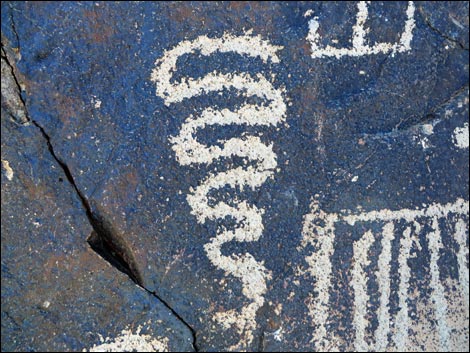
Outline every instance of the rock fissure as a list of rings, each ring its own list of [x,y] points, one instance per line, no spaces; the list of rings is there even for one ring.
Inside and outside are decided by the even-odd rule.
[[[460,49],[464,50],[469,51],[469,48],[465,47],[466,46],[457,40],[447,35],[435,27],[433,25],[429,19],[426,15],[421,7],[419,9],[424,22],[432,31],[444,39],[451,42],[456,44]]]
[[[433,107],[423,116],[417,121],[409,117],[400,121],[396,126],[393,132],[402,131],[408,130],[414,127],[419,126],[424,124],[428,124],[438,119],[435,113],[440,109],[445,106],[449,104],[461,94],[469,89],[469,85],[466,84],[456,90],[446,99]]]
[[[16,28],[16,24],[14,19],[13,12],[15,10],[11,3],[12,2],[8,2],[8,6],[10,10],[10,13],[11,27],[16,39],[18,51],[21,49],[19,36]]]
[[[60,167],[69,183],[71,184],[81,202],[93,230],[87,241],[92,249],[115,268],[129,276],[135,283],[157,299],[185,326],[188,328],[192,336],[192,345],[195,351],[198,352],[195,329],[173,308],[161,297],[154,291],[152,291],[144,286],[144,282],[137,265],[133,252],[128,245],[125,239],[102,214],[99,206],[90,203],[86,197],[80,190],[77,185],[70,169],[66,163],[58,157],[52,144],[50,137],[42,125],[31,117],[28,112],[24,98],[21,95],[22,88],[15,72],[15,68],[8,57],[7,52],[2,41],[1,52],[1,58],[9,67],[15,86],[17,97],[15,101],[21,105],[24,113],[24,121],[20,120],[21,125],[33,124],[39,131],[46,143],[50,154]],[[15,121],[19,120],[10,112]],[[4,88],[2,84],[2,92]]]

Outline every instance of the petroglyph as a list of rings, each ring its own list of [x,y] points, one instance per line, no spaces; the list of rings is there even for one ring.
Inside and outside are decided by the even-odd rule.
[[[461,149],[468,149],[469,147],[469,124],[465,123],[463,127],[458,127],[454,129],[453,138],[453,142],[455,146]]]
[[[394,239],[394,224],[390,222],[384,225],[382,232],[383,237],[381,243],[382,249],[382,253],[378,260],[378,269],[376,273],[380,294],[380,304],[378,314],[379,325],[375,333],[376,351],[385,351],[387,344],[387,339],[390,328],[389,298],[390,294],[390,271],[392,257],[391,253],[392,243]]]
[[[5,175],[7,179],[11,181],[13,179],[14,173],[14,172],[9,163],[9,161],[5,160],[1,160],[2,166],[5,170]]]
[[[422,209],[383,210],[354,214],[348,212],[326,213],[320,209],[317,201],[313,201],[311,205],[312,212],[305,216],[303,231],[303,246],[313,246],[314,251],[305,258],[308,265],[307,272],[314,280],[314,289],[310,296],[308,303],[309,314],[312,319],[314,328],[312,340],[317,350],[337,350],[336,342],[340,341],[331,330],[326,330],[331,319],[329,309],[330,296],[334,282],[333,267],[331,259],[334,253],[335,241],[343,236],[336,231],[339,225],[342,230],[345,226],[362,227],[366,230],[361,238],[353,242],[353,253],[352,264],[348,270],[352,279],[351,284],[354,301],[352,311],[354,335],[354,349],[358,351],[383,351],[388,350],[405,351],[413,347],[409,334],[415,325],[420,324],[409,310],[409,301],[412,295],[412,288],[409,281],[415,276],[409,263],[418,253],[423,251],[419,239],[424,237],[429,254],[428,262],[423,269],[428,271],[429,292],[429,303],[436,326],[428,328],[437,333],[438,349],[446,352],[453,348],[452,342],[460,340],[449,324],[452,320],[449,316],[449,309],[454,303],[449,303],[445,280],[441,275],[440,262],[444,247],[441,228],[451,226],[456,249],[456,266],[458,270],[458,291],[454,293],[464,303],[468,303],[468,219],[469,202],[458,198],[455,203],[443,204],[434,204]],[[369,308],[373,294],[367,286],[374,280],[379,290],[375,294],[378,298],[378,310],[374,311]],[[381,247],[374,273],[371,263],[373,256],[370,249],[380,242]],[[398,267],[398,285],[392,289],[391,263],[396,263]],[[395,246],[399,246],[397,260],[391,256],[395,238],[400,240]],[[373,316],[378,322],[377,328],[372,332],[370,320]],[[468,304],[466,304],[466,317],[468,318]]]
[[[264,144],[258,136],[235,137],[220,142],[221,146],[206,146],[196,139],[197,132],[207,127],[233,125],[256,126],[274,126],[285,120],[286,108],[281,89],[276,89],[266,77],[260,74],[253,76],[248,73],[230,73],[224,74],[214,71],[199,79],[183,78],[178,82],[171,81],[177,65],[177,59],[183,55],[197,52],[204,56],[220,53],[233,52],[243,56],[259,58],[264,62],[278,63],[279,59],[276,53],[281,47],[272,45],[259,37],[248,33],[243,36],[234,36],[227,34],[220,38],[212,38],[201,36],[192,41],[184,41],[164,53],[163,57],[156,62],[156,67],[152,74],[152,79],[157,85],[157,95],[164,99],[166,105],[178,103],[193,97],[229,89],[246,98],[256,96],[268,104],[243,104],[235,109],[208,107],[198,116],[189,115],[184,122],[178,135],[171,138],[172,147],[181,166],[211,165],[217,160],[237,156],[250,163],[224,171],[210,173],[196,188],[190,190],[187,200],[197,221],[201,223],[232,217],[236,222],[235,229],[230,230],[220,225],[217,234],[205,247],[206,253],[212,264],[226,273],[239,279],[243,285],[242,293],[250,302],[239,311],[231,310],[217,313],[214,318],[226,328],[234,324],[242,337],[240,346],[249,345],[253,339],[252,331],[256,328],[256,312],[264,303],[264,295],[267,289],[266,282],[271,276],[262,261],[258,261],[249,253],[227,256],[221,253],[222,244],[234,241],[241,242],[256,242],[261,236],[264,228],[262,218],[264,210],[234,198],[230,204],[222,201],[211,203],[210,192],[228,186],[233,189],[258,188],[273,175],[277,165],[276,157],[271,145]]]
[[[313,17],[309,22],[309,31],[306,39],[310,42],[312,52],[311,57],[313,58],[330,57],[334,56],[338,59],[344,56],[356,56],[372,55],[381,53],[385,54],[392,53],[392,54],[405,52],[411,50],[411,43],[413,36],[412,32],[415,26],[414,16],[415,8],[413,1],[409,1],[406,13],[407,18],[405,22],[404,29],[400,36],[400,40],[396,43],[381,42],[371,45],[367,44],[366,34],[371,30],[364,27],[368,17],[368,5],[369,1],[359,1],[357,14],[356,23],[353,27],[352,42],[352,48],[338,48],[328,45],[321,48],[321,38],[319,33],[320,23],[318,17]],[[308,10],[305,14],[305,17],[309,17],[314,14],[312,10]]]
[[[168,352],[169,350],[168,346],[169,340],[167,337],[153,337],[149,335],[141,333],[142,327],[140,324],[134,334],[131,328],[122,330],[121,334],[114,338],[107,337],[105,338],[98,334],[100,338],[101,343],[93,346],[89,350],[89,352],[130,352],[134,351],[161,352]],[[83,349],[83,353],[88,350]]]
[[[302,244],[304,247],[310,243],[316,250],[311,255],[306,257],[306,261],[309,265],[308,270],[310,276],[316,280],[315,287],[316,295],[309,298],[309,315],[313,319],[314,329],[312,340],[316,345],[317,351],[338,351],[334,341],[330,339],[330,335],[326,328],[326,324],[328,321],[329,290],[331,285],[331,276],[332,268],[331,259],[334,249],[334,226],[335,218],[331,217],[320,209],[319,204],[314,200],[311,205],[311,212],[305,216],[303,227],[303,237]],[[323,222],[321,227],[316,226],[317,221]]]
[[[371,231],[367,231],[359,241],[355,242],[353,248],[355,261],[352,273],[352,286],[356,300],[355,304],[354,318],[353,322],[356,330],[355,346],[355,350],[359,352],[367,351],[368,347],[365,340],[365,336],[368,322],[367,321],[363,314],[367,311],[367,278],[366,267],[370,265],[370,261],[368,258],[368,253],[374,241],[373,235]]]

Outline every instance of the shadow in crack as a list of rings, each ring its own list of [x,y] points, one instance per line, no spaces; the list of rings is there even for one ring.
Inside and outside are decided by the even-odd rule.
[[[88,243],[93,250],[105,260],[118,270],[130,277],[136,284],[141,285],[139,280],[130,268],[128,263],[125,260],[104,238],[100,236],[93,230],[87,239]]]

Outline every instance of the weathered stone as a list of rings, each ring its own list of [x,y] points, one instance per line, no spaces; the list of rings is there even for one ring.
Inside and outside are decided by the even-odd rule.
[[[2,46],[1,65],[2,108],[4,106],[6,110],[14,120],[22,124],[24,124],[28,122],[27,114],[25,110],[24,104],[21,99],[20,88],[17,83],[14,75],[13,68],[9,62],[9,60],[5,51]]]
[[[24,86],[24,98],[29,114],[49,135],[57,155],[67,165],[79,191],[87,201],[94,229],[127,263],[131,277],[164,300],[195,331],[199,350],[342,350],[379,349],[457,350],[468,345],[468,283],[464,273],[468,266],[468,46],[468,3],[361,2],[269,3],[15,3],[2,4],[2,34],[20,48],[21,60],[16,64]]]
[[[46,140],[35,125],[20,126],[11,121],[9,114],[2,108],[1,125],[2,193],[1,204],[2,284],[1,289],[2,351],[79,351],[99,346],[108,338],[108,349],[115,338],[123,336],[121,345],[114,344],[115,352],[131,346],[132,339],[145,348],[145,343],[173,351],[192,351],[192,335],[188,328],[182,323],[154,296],[136,285],[126,276],[112,267],[95,253],[86,242],[92,229],[82,205],[73,188],[68,182],[61,167],[51,155]]]

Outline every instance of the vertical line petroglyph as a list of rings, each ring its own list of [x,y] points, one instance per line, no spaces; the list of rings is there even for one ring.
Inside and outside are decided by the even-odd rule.
[[[379,324],[375,333],[375,341],[376,343],[375,350],[379,352],[383,351],[387,348],[388,334],[390,331],[390,307],[389,303],[390,297],[390,272],[392,257],[391,251],[392,247],[392,242],[394,239],[394,222],[387,222],[384,226],[382,230],[383,237],[381,242],[382,248],[382,252],[378,260],[378,271],[376,272],[376,276],[378,283],[380,295],[380,305],[378,313],[378,320]]]
[[[407,260],[410,258],[412,246],[415,240],[413,236],[411,227],[407,227],[400,238],[400,248],[398,260],[400,275],[400,279],[398,291],[399,302],[398,305],[399,309],[395,319],[395,332],[393,338],[397,351],[405,351],[408,334],[409,326],[408,299],[409,281],[411,277],[411,270]],[[414,222],[415,226],[415,232],[419,234],[420,226],[418,223]]]
[[[311,205],[311,212],[304,217],[302,246],[312,245],[315,249],[313,253],[305,258],[308,265],[308,272],[314,281],[316,294],[311,293],[308,305],[309,315],[312,319],[314,325],[314,329],[311,340],[318,351],[332,350],[334,351],[338,349],[334,343],[330,342],[327,326],[329,319],[329,295],[331,283],[332,267],[331,258],[334,251],[335,232],[334,224],[337,219],[336,213],[329,215],[320,209],[318,202],[313,201]],[[320,222],[323,226],[317,226],[316,222]]]
[[[428,243],[430,251],[430,262],[431,284],[431,300],[434,307],[435,318],[437,322],[437,327],[439,335],[440,345],[440,351],[449,351],[449,329],[447,323],[447,311],[448,305],[445,296],[445,290],[440,280],[440,271],[438,263],[442,246],[441,232],[439,228],[439,220],[437,216],[433,216],[431,224],[432,230],[428,235]]]
[[[367,231],[361,238],[353,244],[354,262],[352,273],[352,284],[355,300],[353,323],[356,330],[356,336],[354,344],[355,350],[359,352],[369,351],[369,346],[366,341],[366,330],[369,323],[367,319],[367,301],[368,297],[367,288],[367,276],[366,267],[370,265],[369,251],[374,242],[375,239],[371,231]]]
[[[459,219],[455,225],[455,237],[459,246],[459,249],[457,254],[459,278],[460,290],[464,298],[466,298],[465,303],[467,303],[467,313],[468,311],[469,287],[469,272],[468,265],[469,249],[467,245],[468,233],[468,224],[465,223],[463,219]]]

